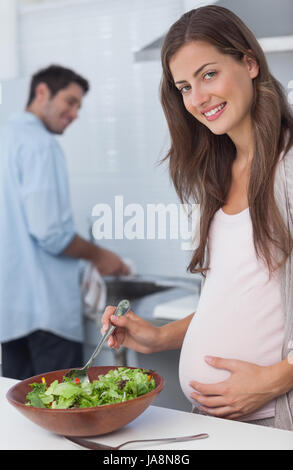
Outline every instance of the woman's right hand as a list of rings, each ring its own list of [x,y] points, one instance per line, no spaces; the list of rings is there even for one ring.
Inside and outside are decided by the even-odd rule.
[[[127,312],[124,316],[119,317],[114,315],[116,308],[117,307],[107,306],[102,317],[102,324],[101,333],[105,334],[108,329],[111,325],[111,323],[116,326],[116,328],[108,340],[108,345],[117,350],[122,345],[135,351],[148,354],[158,350],[160,332],[160,328],[152,325],[131,311]]]

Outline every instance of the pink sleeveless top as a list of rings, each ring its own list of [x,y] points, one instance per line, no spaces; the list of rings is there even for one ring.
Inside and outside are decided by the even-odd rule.
[[[209,235],[210,269],[203,287],[197,310],[187,330],[180,356],[179,377],[182,390],[191,403],[198,405],[189,395],[194,390],[188,385],[192,379],[204,383],[214,383],[222,381],[229,377],[230,371],[213,368],[205,362],[204,356],[208,355],[241,360],[265,366],[280,362],[284,331],[284,322],[281,304],[281,297],[278,276],[274,273],[270,280],[264,261],[257,259],[253,242],[253,233],[249,210],[248,208],[238,214],[228,215],[221,209],[214,215]],[[273,400],[253,413],[240,419],[246,421],[271,417],[275,415],[275,401]]]

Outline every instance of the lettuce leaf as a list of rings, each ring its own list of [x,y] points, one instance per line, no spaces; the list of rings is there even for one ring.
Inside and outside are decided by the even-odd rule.
[[[143,369],[129,369],[126,367],[120,367],[117,369],[112,369],[106,375],[101,375],[91,383],[85,382],[76,383],[71,381],[64,377],[62,382],[54,381],[48,386],[44,383],[34,383],[30,385],[34,389],[26,395],[27,406],[58,409],[79,408],[84,408],[116,403],[132,399],[147,393],[155,388],[155,382],[149,370]]]

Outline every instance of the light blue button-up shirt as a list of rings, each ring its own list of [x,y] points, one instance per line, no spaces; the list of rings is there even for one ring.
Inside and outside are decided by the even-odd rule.
[[[0,343],[21,337],[37,329],[41,329],[52,332],[66,338],[78,341],[82,341],[81,296],[79,281],[79,261],[61,254],[73,239],[75,232],[70,202],[66,164],[63,152],[57,140],[33,113],[23,112],[12,117],[0,130],[0,291]]]

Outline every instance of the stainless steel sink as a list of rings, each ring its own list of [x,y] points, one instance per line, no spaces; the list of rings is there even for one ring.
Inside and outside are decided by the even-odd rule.
[[[107,305],[117,305],[119,301],[125,298],[131,302],[140,298],[168,290],[172,288],[172,286],[166,285],[161,285],[152,281],[136,279],[106,278],[107,294]]]
[[[162,296],[166,296],[172,298],[176,295],[177,291],[181,292],[183,291],[188,294],[188,291],[197,292],[201,281],[195,277],[192,280],[183,278],[159,276],[134,275],[136,276],[118,278],[110,276],[104,278],[107,289],[107,296],[106,305],[111,305],[116,306],[122,298],[130,301],[131,307],[135,313],[152,322],[152,318],[151,311],[147,312],[148,301],[151,303],[160,301]],[[126,366],[128,364],[126,348],[122,347],[118,350],[111,350],[111,354],[115,357],[109,365],[113,364]],[[86,326],[87,343],[91,345],[87,355],[91,354],[93,348],[97,342],[96,337],[95,330],[87,319]],[[105,344],[104,349],[106,351],[110,349]],[[103,365],[107,364],[103,362]]]

